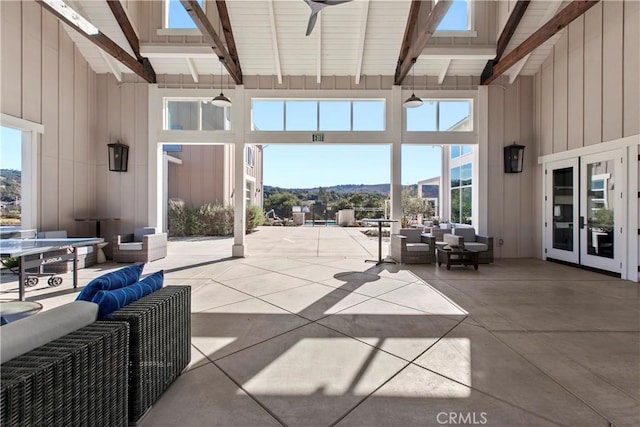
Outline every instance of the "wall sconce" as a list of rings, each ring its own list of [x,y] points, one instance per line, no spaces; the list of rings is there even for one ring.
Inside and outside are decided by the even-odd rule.
[[[129,147],[127,145],[121,144],[119,140],[117,143],[108,144],[109,162],[109,171],[123,172],[127,172],[128,156]]]
[[[512,145],[504,147],[504,173],[521,173],[523,169],[523,159],[525,146],[519,145],[514,142]]]

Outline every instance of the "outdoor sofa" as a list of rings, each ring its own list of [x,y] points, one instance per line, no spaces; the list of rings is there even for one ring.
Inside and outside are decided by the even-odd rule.
[[[0,423],[3,427],[35,425],[58,426],[123,426],[138,422],[160,396],[181,373],[190,361],[190,286],[170,286],[161,288],[108,314],[100,315],[103,306],[87,301],[76,301],[6,325],[1,328],[2,346],[0,373]]]

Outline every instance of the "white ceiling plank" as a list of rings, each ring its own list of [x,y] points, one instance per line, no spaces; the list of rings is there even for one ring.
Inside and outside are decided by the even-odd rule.
[[[466,46],[434,46],[425,48],[420,56],[420,59],[453,59],[486,60],[495,58],[496,54],[496,46]]]
[[[140,48],[140,52],[142,56],[150,58],[213,58],[214,52],[209,45],[193,45],[177,44],[173,45],[169,44],[158,45],[148,44],[141,44]]]
[[[186,58],[186,62],[193,79],[194,83],[198,83],[199,81],[198,73],[196,65],[193,59],[191,58]]]
[[[277,35],[277,29],[275,19],[273,4],[273,0],[268,0],[267,3],[269,15],[269,20],[272,43],[273,48],[274,62],[276,70],[277,80],[278,78],[278,84],[282,84],[282,74],[279,49]]]
[[[369,9],[369,0],[363,0],[362,3],[362,17],[357,53],[356,67],[355,76],[355,84],[358,85],[360,84],[360,80],[362,69],[362,65],[364,56],[365,42]]]
[[[438,84],[442,86],[443,83],[452,60],[450,59],[446,59],[443,63],[440,72],[438,76]]]
[[[537,27],[531,31],[531,33],[535,32],[539,27],[543,25],[551,19],[557,12],[562,4],[562,0],[550,1],[545,13],[539,21]],[[524,67],[531,56],[531,52],[509,69],[507,73],[509,81],[509,85],[513,83],[521,72]]]
[[[122,73],[119,68],[114,62],[114,61],[109,54],[105,53],[102,49],[96,48],[106,63],[110,71],[114,76],[119,83],[122,83],[123,79],[122,77]]]

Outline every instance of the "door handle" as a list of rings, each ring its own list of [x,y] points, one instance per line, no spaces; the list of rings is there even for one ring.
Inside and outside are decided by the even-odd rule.
[[[583,229],[585,225],[584,218],[585,217],[581,216],[579,218],[579,228],[582,229]]]

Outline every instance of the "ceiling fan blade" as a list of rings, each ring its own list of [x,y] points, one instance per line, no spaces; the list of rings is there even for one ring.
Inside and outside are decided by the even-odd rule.
[[[313,10],[309,18],[306,34],[306,36],[309,36],[313,30],[317,19],[317,16],[318,12]]]

